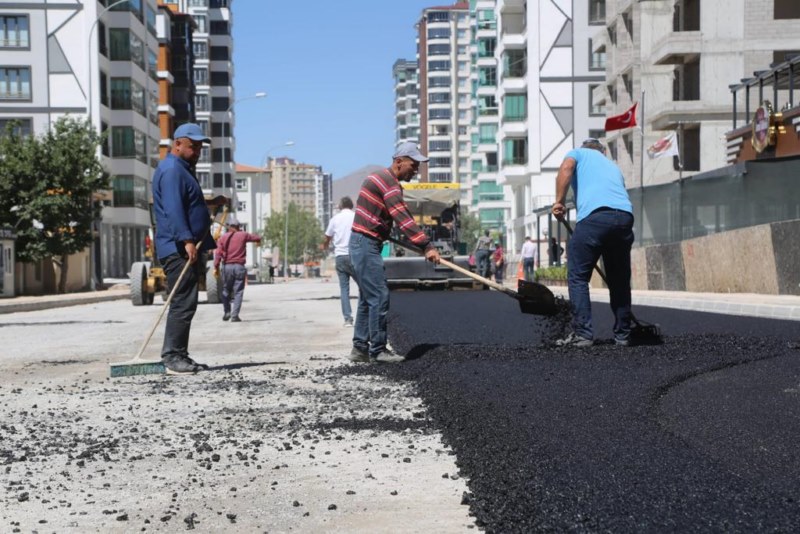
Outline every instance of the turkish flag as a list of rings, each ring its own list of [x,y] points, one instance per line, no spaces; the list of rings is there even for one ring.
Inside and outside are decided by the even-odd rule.
[[[636,110],[638,103],[634,103],[634,105],[627,111],[619,115],[608,117],[605,122],[605,131],[607,132],[622,129],[633,127],[637,125],[636,118]]]

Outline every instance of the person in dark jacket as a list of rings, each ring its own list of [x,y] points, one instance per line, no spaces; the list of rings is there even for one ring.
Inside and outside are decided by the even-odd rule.
[[[197,260],[216,247],[210,232],[211,221],[206,202],[194,170],[204,143],[211,143],[209,139],[196,124],[188,123],[180,126],[175,130],[173,143],[170,153],[159,164],[154,174],[152,185],[153,197],[153,209],[156,223],[155,236],[156,252],[167,277],[167,285],[170,291],[177,285],[168,312],[161,358],[169,374],[188,374],[207,369],[207,365],[197,363],[189,357],[188,347],[191,324],[198,302],[198,281],[205,272],[205,262]],[[178,285],[180,274],[188,263],[189,267]]]

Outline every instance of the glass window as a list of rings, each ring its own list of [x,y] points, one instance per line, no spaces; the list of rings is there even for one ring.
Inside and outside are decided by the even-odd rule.
[[[0,48],[27,48],[30,46],[29,27],[28,15],[2,15],[0,18]]]
[[[451,80],[449,76],[438,76],[429,78],[429,87],[449,87],[451,84]]]
[[[490,38],[481,38],[478,42],[478,57],[483,58],[489,57],[493,57],[495,52],[497,40],[494,36]]]
[[[774,0],[774,19],[795,19],[800,18],[800,3],[795,0]]]
[[[131,127],[112,127],[112,157],[123,158],[134,158],[144,163],[147,163],[146,144],[146,138],[143,133]]]
[[[450,32],[450,28],[428,28],[428,39],[449,39],[451,34]]]
[[[479,85],[483,87],[490,86],[496,86],[496,67],[481,67],[478,72],[479,76]]]
[[[203,42],[193,42],[193,50],[195,59],[208,59],[208,47],[207,43]]]
[[[146,7],[146,22],[147,28],[150,34],[155,37],[157,36],[156,23],[156,12],[148,4]]]
[[[0,100],[31,100],[31,71],[30,67],[0,67]]]
[[[496,137],[498,126],[495,124],[480,124],[479,129],[479,143],[484,144],[492,144],[496,143]]]
[[[444,109],[429,109],[429,119],[449,119],[451,116],[451,111],[448,107]]]
[[[449,55],[451,50],[451,49],[449,44],[432,44],[428,46],[428,56],[439,55]]]
[[[596,88],[599,87],[599,84],[592,84],[588,86],[589,90],[589,109],[590,115],[595,116],[605,115],[605,106],[602,104],[598,104],[594,102],[593,93]]]
[[[449,13],[445,11],[434,11],[428,13],[427,18],[428,22],[449,22]]]
[[[516,95],[514,94],[507,94],[504,99],[504,120],[509,121],[518,121],[525,120],[527,116],[527,95],[523,94]]]
[[[134,34],[127,29],[113,28],[109,30],[111,46],[110,59],[114,61],[131,61],[137,64],[143,70],[145,70],[145,60],[144,43]]]
[[[209,99],[208,95],[204,94],[196,94],[195,97],[195,107],[197,111],[210,111]]]
[[[189,0],[188,5],[191,7],[208,7],[208,0]]]
[[[527,138],[517,139],[511,138],[513,139],[505,139],[503,143],[504,153],[504,158],[503,163],[507,165],[522,165],[527,164]]]
[[[451,97],[450,93],[429,93],[429,98],[428,96],[429,103],[448,103],[451,101]]]
[[[13,134],[22,137],[28,137],[32,135],[32,119],[28,118],[0,118],[0,136],[5,135],[10,124],[11,126]]]
[[[432,72],[437,71],[448,71],[450,68],[450,60],[440,60],[436,61],[428,61],[428,70]]]
[[[148,209],[147,180],[131,175],[113,176],[113,202],[115,207],[136,207],[144,209]]]
[[[505,52],[503,56],[504,77],[509,78],[520,78],[525,76],[527,71],[527,55],[526,50],[509,49]]]
[[[601,24],[605,22],[605,0],[589,0],[589,24]]]
[[[604,47],[596,52],[593,51],[593,44],[591,39],[589,39],[589,51],[590,57],[589,66],[589,70],[604,70],[606,62],[606,52]]]
[[[208,69],[204,68],[193,68],[193,77],[195,85],[208,85],[209,73]]]
[[[229,60],[229,50],[227,46],[212,46],[211,49],[210,59],[212,60],[225,61]]]
[[[239,178],[238,177],[235,181],[235,187],[237,191],[246,191],[247,189],[247,179]],[[239,200],[239,207],[243,210],[247,209],[243,206],[243,202]]]
[[[196,15],[193,17],[197,27],[196,32],[201,33],[207,33],[207,17],[203,15]]]
[[[152,80],[158,82],[158,75],[157,70],[158,72],[157,61],[157,56],[153,51],[148,50],[148,73]]]
[[[213,35],[229,35],[229,29],[228,22],[223,20],[215,20],[210,22],[210,33]]]

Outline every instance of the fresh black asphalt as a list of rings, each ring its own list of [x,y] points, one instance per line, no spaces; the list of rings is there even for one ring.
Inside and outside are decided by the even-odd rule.
[[[490,532],[732,532],[797,531],[800,518],[800,353],[786,344],[799,338],[798,323],[655,308],[634,308],[639,319],[660,324],[666,336],[664,345],[621,348],[611,344],[611,316],[606,303],[593,306],[600,343],[588,349],[557,349],[551,343],[563,330],[563,317],[554,319],[521,314],[515,300],[494,292],[393,292],[390,317],[390,341],[398,352],[409,354],[410,361],[397,365],[350,366],[351,373],[375,373],[414,384],[429,407],[429,418],[455,452],[461,474],[468,478],[470,494],[464,498],[478,524]]]

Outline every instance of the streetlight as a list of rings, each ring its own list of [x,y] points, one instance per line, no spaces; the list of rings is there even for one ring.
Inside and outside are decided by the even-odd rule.
[[[257,92],[255,94],[238,99],[230,104],[226,111],[225,120],[226,119],[236,104],[246,100],[263,98],[267,96],[267,92]],[[223,123],[222,131],[223,137],[221,161],[222,171],[222,187],[225,188],[225,144],[224,139],[230,136],[225,135],[225,127],[224,129],[225,119]],[[234,185],[232,180],[230,187],[231,191],[231,200],[233,200],[234,194]],[[235,168],[233,173],[235,176]],[[229,131],[228,134],[233,133]]]
[[[274,150],[284,147],[290,147],[294,145],[295,141],[286,141],[285,143],[271,147],[266,151],[263,160],[261,176],[262,178],[267,167],[269,154]],[[259,198],[258,221],[256,228],[263,233],[263,205],[265,194],[264,188],[259,188]],[[261,250],[259,259],[260,273],[263,272],[263,250]]]
[[[91,26],[87,38],[87,102],[87,116],[90,126],[94,129],[92,114],[93,99],[92,92],[92,34],[94,29],[104,14],[114,7],[124,3],[130,2],[132,0],[117,0],[103,9],[97,16]],[[91,226],[92,239],[90,243],[90,290],[94,292],[97,288],[96,275],[96,260],[95,256],[96,252],[95,237],[95,221],[93,220]],[[93,210],[94,204],[94,199],[90,195],[90,206]]]

